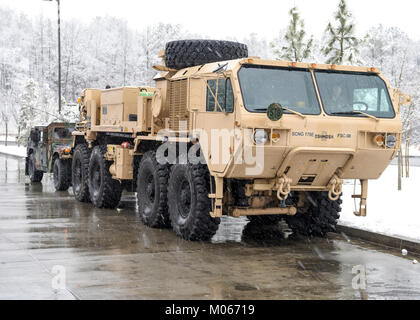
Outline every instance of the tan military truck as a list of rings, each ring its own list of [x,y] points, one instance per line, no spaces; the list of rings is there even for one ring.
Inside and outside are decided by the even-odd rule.
[[[261,223],[274,223],[284,218],[294,233],[320,237],[334,229],[339,217],[343,179],[359,179],[362,193],[352,196],[361,200],[358,215],[365,217],[368,180],[379,178],[399,150],[401,142],[400,93],[392,90],[377,68],[274,61],[248,56],[246,45],[232,42],[203,40],[170,41],[161,55],[163,64],[155,67],[160,73],[154,78],[156,87],[139,86],[109,89],[85,89],[80,98],[80,121],[74,134],[72,172],[74,195],[80,201],[91,201],[96,207],[113,208],[118,205],[123,188],[137,192],[139,212],[145,224],[152,227],[171,226],[179,237],[191,240],[208,240],[216,233],[222,215],[237,217],[244,216]]]

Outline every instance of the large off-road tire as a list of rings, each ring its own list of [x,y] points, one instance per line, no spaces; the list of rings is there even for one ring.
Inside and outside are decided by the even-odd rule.
[[[95,207],[100,208],[108,208],[113,209],[119,204],[122,192],[122,186],[120,182],[114,179],[109,171],[110,166],[113,162],[105,160],[106,146],[104,145],[94,147],[90,157],[88,175],[88,179],[90,198]]]
[[[58,191],[67,191],[71,184],[71,160],[57,159],[54,161],[53,170],[53,174],[54,186],[57,192]]]
[[[181,69],[213,62],[237,59],[247,57],[248,55],[248,47],[244,44],[230,41],[208,40],[179,40],[166,43],[165,56],[165,63],[167,67],[175,69]]]
[[[36,183],[41,182],[41,181],[43,177],[43,172],[38,170],[36,170],[35,159],[34,155],[35,154],[31,153],[28,160],[28,174],[31,182]]]
[[[286,221],[293,232],[295,234],[306,236],[313,236],[324,237],[329,232],[335,232],[337,221],[340,217],[341,205],[342,202],[340,198],[336,201],[329,200],[328,192],[310,192],[309,195],[313,201],[312,202],[307,212],[299,212],[294,216],[286,217]]]
[[[181,164],[172,166],[169,182],[168,191],[169,210],[172,227],[176,234],[183,239],[195,241],[205,241],[210,240],[217,230],[220,223],[220,218],[213,218],[210,216],[211,206],[211,201],[208,196],[209,192],[209,183],[210,179],[207,167],[203,165]]]
[[[252,223],[262,225],[272,225],[276,224],[282,220],[282,215],[255,215],[253,216],[247,216],[247,217]]]
[[[170,227],[170,223],[167,200],[168,184],[170,169],[169,165],[165,164],[159,164],[156,158],[156,153],[153,151],[148,151],[143,156],[138,168],[137,183],[137,194],[139,213],[145,225],[155,228],[163,228]]]
[[[88,182],[88,174],[90,155],[91,151],[86,144],[80,144],[76,146],[73,154],[72,167],[72,182],[73,192],[76,200],[83,202],[89,202],[90,198]]]

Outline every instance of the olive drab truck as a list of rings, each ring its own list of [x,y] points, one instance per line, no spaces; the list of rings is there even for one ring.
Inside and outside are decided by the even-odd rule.
[[[53,173],[54,184],[56,191],[65,191],[71,186],[71,149],[73,142],[73,138],[72,133],[74,129],[74,124],[68,123],[54,122],[46,126],[36,126],[32,128],[28,137],[27,146],[27,154],[25,164],[25,174],[29,176],[31,182],[41,182],[44,173]]]
[[[312,236],[323,236],[334,229],[339,217],[343,179],[359,179],[361,184],[361,192],[352,196],[360,200],[360,209],[354,214],[365,217],[367,210],[368,180],[379,178],[400,149],[402,125],[400,117],[401,93],[392,89],[377,68],[265,60],[248,56],[246,45],[226,41],[184,40],[169,42],[160,54],[162,65],[156,66],[155,86],[140,86],[106,89],[85,89],[80,96],[80,120],[76,127],[72,151],[72,178],[75,197],[80,201],[91,202],[97,207],[112,208],[118,206],[123,188],[137,193],[138,209],[144,223],[151,227],[172,227],[178,236],[190,240],[208,240],[214,235],[223,215],[236,217],[245,216],[258,223],[274,223],[284,219],[295,233]]]

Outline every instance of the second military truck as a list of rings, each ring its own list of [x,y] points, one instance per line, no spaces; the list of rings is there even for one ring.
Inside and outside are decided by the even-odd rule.
[[[54,184],[56,191],[65,191],[71,186],[71,149],[73,141],[72,133],[74,129],[74,124],[58,122],[54,122],[46,126],[35,126],[30,132],[27,143],[27,154],[25,164],[25,174],[29,176],[31,182],[41,182],[44,173],[53,173]]]

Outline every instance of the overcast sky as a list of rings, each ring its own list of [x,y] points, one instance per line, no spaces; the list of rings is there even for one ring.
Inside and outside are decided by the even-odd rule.
[[[235,37],[240,39],[254,32],[266,39],[270,39],[276,36],[279,30],[286,27],[289,19],[288,12],[293,5],[297,5],[306,24],[307,31],[317,37],[321,36],[328,22],[336,11],[339,0],[261,0],[247,1],[225,0],[158,0],[154,1],[128,0],[61,0],[62,19],[80,18],[88,23],[93,17],[107,15],[126,18],[132,27],[141,30],[147,25],[159,22],[174,23],[182,24],[188,31],[217,38]],[[420,40],[420,0],[348,0],[348,5],[352,12],[357,23],[357,31],[359,35],[363,34],[372,26],[380,24],[387,26],[396,26],[407,32],[412,39]],[[0,0],[0,4],[23,11],[31,17],[41,13],[47,17],[56,18],[56,3],[41,0]]]

